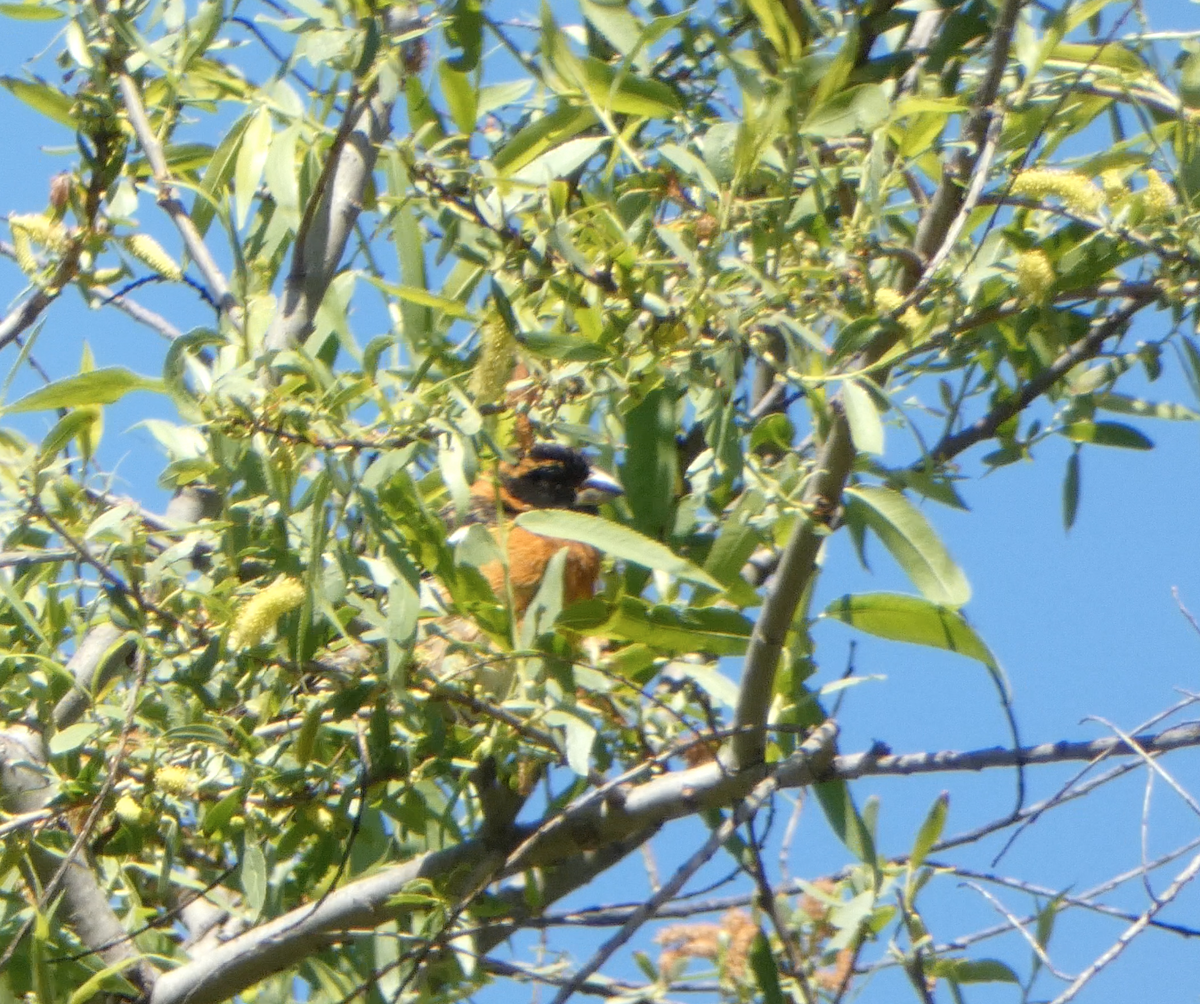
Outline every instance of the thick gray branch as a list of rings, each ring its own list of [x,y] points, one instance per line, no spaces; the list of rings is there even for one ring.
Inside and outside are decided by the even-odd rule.
[[[305,906],[218,946],[209,954],[159,978],[149,1004],[207,1004],[226,999],[255,982],[292,965],[306,954],[340,940],[351,930],[372,928],[402,912],[388,909],[387,900],[417,878],[445,880],[455,875],[452,885],[465,889],[489,874],[515,875],[530,867],[575,862],[593,878],[602,862],[620,857],[664,822],[717,806],[727,807],[746,797],[769,772],[763,764],[736,774],[716,762],[658,777],[609,800],[586,800],[576,809],[568,809],[556,825],[521,830],[525,852],[505,862],[503,853],[479,839],[427,854],[336,890],[315,906]],[[826,760],[836,728],[827,722],[810,741],[819,753],[801,752],[774,766],[774,777],[780,788],[803,786],[823,778],[851,779],[868,775],[943,772],[1097,759],[1102,756],[1155,754],[1200,745],[1200,724],[1186,724],[1155,734],[1133,736],[1136,750],[1117,737],[1090,742],[1045,744],[1013,750],[993,749],[962,753],[942,752],[886,756],[869,753]],[[574,885],[564,873],[555,880],[556,898]],[[508,936],[511,926],[497,926],[497,936]],[[545,840],[537,839],[537,829],[546,829]],[[595,857],[585,856],[588,849],[599,849]]]
[[[736,732],[731,748],[733,766],[737,769],[760,763],[765,755],[766,735],[764,729],[774,693],[774,682],[780,655],[801,598],[811,582],[820,548],[828,529],[815,513],[833,513],[840,504],[843,489],[853,464],[855,453],[848,424],[839,405],[835,403],[831,410],[830,428],[817,458],[817,468],[806,489],[803,501],[805,508],[815,514],[801,516],[781,557],[773,585],[754,628],[744,664],[734,725]]]
[[[330,154],[334,159],[314,211],[308,212],[298,235],[291,268],[284,287],[279,308],[266,335],[266,349],[278,351],[299,345],[311,333],[316,313],[341,262],[348,241],[362,206],[363,195],[376,162],[379,147],[390,132],[392,105],[373,94],[348,108],[350,130]]]
[[[66,665],[73,681],[72,689],[61,698],[54,710],[54,724],[57,731],[77,721],[90,704],[93,696],[123,667],[127,665],[136,645],[135,639],[113,624],[104,622],[89,630]]]
[[[123,974],[144,993],[149,993],[157,973],[147,962],[137,960],[138,950],[109,904],[108,894],[100,886],[93,871],[74,859],[61,874],[58,885],[67,922],[83,944],[93,949],[106,966],[124,965]],[[45,808],[57,790],[45,769],[45,758],[40,737],[30,729],[14,725],[0,734],[0,806],[5,812],[28,813]],[[43,887],[52,883],[62,867],[62,854],[31,840],[26,853]]]

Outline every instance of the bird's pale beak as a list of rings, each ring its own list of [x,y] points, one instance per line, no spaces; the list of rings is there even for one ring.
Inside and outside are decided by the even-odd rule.
[[[619,482],[609,474],[592,468],[587,478],[580,487],[576,497],[576,504],[580,506],[597,506],[605,503],[620,495],[624,494],[623,489]]]

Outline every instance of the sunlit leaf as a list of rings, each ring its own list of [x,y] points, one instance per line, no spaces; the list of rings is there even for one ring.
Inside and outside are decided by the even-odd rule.
[[[720,590],[720,584],[701,568],[673,552],[665,545],[620,524],[584,513],[565,510],[536,510],[523,513],[516,518],[515,523],[525,529],[545,536],[577,541],[592,545],[611,557],[622,559],[654,570],[661,571],[682,580]]]
[[[142,390],[159,391],[164,387],[161,381],[144,377],[120,367],[107,367],[59,380],[29,394],[3,409],[8,414],[51,409],[113,404],[131,391]]]
[[[822,614],[878,637],[951,651],[976,660],[991,668],[998,666],[994,656],[957,610],[917,597],[887,593],[845,595],[832,602]]]
[[[846,489],[848,515],[861,521],[873,531],[924,596],[932,602],[952,607],[960,607],[970,599],[970,587],[962,571],[952,558],[928,521],[901,493],[887,488],[867,486]]]

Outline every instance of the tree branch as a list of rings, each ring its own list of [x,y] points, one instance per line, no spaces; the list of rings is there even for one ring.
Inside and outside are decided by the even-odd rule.
[[[297,236],[291,265],[276,313],[265,337],[265,348],[270,351],[280,351],[300,344],[311,333],[317,311],[339,266],[356,220],[362,208],[363,196],[376,162],[379,148],[390,132],[392,105],[374,92],[359,100],[349,102],[344,120],[326,160],[327,169],[308,206]]]
[[[818,553],[827,533],[827,521],[838,506],[855,457],[848,424],[839,404],[835,402],[831,408],[830,428],[817,458],[815,471],[805,491],[802,504],[806,512],[801,514],[780,560],[773,587],[754,626],[744,663],[734,724],[736,733],[731,746],[732,765],[736,771],[760,763],[765,755],[766,734],[764,730],[774,694],[774,683],[780,655],[798,605],[814,574]]]
[[[232,320],[230,312],[236,303],[225,278],[187,211],[175,194],[164,152],[146,114],[138,86],[126,70],[122,70],[117,78],[130,123],[146,156],[159,187],[158,202],[171,219],[180,234],[186,249],[199,269],[220,312]]]
[[[943,464],[978,442],[991,438],[1005,421],[1022,411],[1059,381],[1074,367],[1099,353],[1105,341],[1122,332],[1125,326],[1145,302],[1139,299],[1129,301],[1110,316],[1093,322],[1093,331],[1068,349],[1050,366],[1036,375],[1012,397],[999,403],[992,411],[961,431],[946,436],[931,449],[927,457],[913,466],[916,470]]]

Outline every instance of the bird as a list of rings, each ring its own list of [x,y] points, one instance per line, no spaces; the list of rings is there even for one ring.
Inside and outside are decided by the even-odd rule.
[[[550,560],[564,547],[567,551],[563,575],[563,607],[593,596],[602,561],[598,550],[587,544],[541,535],[512,524],[517,515],[537,509],[562,509],[588,512],[624,493],[621,484],[610,475],[594,467],[578,449],[555,443],[535,443],[513,461],[499,464],[494,473],[482,477],[470,488],[470,502],[463,527],[450,536],[453,543],[473,522],[500,528],[507,562],[491,561],[479,568],[495,595],[503,600],[511,591],[514,613],[519,619],[536,596]]]

